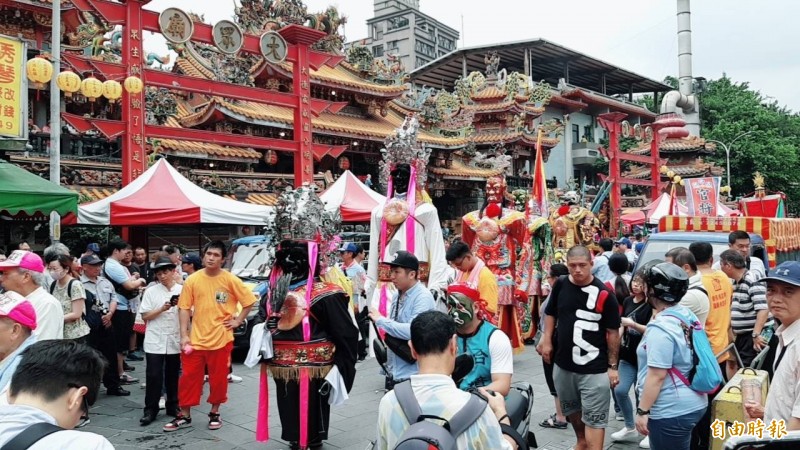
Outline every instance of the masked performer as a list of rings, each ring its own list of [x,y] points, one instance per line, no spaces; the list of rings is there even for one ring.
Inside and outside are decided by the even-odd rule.
[[[509,337],[515,352],[521,352],[524,347],[520,326],[520,318],[517,309],[519,303],[528,301],[527,284],[529,280],[524,278],[521,268],[526,263],[519,258],[526,258],[529,252],[520,251],[525,244],[527,222],[524,213],[502,207],[506,189],[506,183],[503,177],[490,177],[486,184],[486,203],[481,210],[471,212],[463,217],[462,237],[472,250],[473,254],[481,258],[497,279],[498,289],[498,311],[495,323]]]
[[[319,280],[327,259],[325,243],[332,242],[338,221],[323,210],[324,206],[311,187],[302,187],[282,194],[278,205],[274,231],[281,241],[276,253],[271,279],[270,298],[263,300],[261,313],[267,318],[267,328],[272,334],[274,357],[264,362],[275,379],[278,408],[282,427],[281,439],[291,442],[291,449],[319,448],[328,435],[330,404],[350,391],[354,380],[358,332],[348,308],[349,299],[340,286]],[[257,431],[259,441],[268,439],[267,382],[263,368]]]
[[[427,165],[430,151],[417,143],[418,120],[410,116],[396,132],[386,140],[381,165],[381,182],[387,189],[387,201],[373,210],[371,220],[370,250],[367,276],[366,291],[370,304],[385,317],[391,309],[391,303],[397,292],[390,278],[390,267],[386,264],[397,251],[407,251],[415,255],[419,262],[418,278],[433,292],[436,299],[443,299],[443,292],[447,285],[448,266],[445,257],[444,241],[437,209],[432,204],[423,190],[427,175]],[[437,307],[444,311],[445,307],[443,301],[437,301]]]

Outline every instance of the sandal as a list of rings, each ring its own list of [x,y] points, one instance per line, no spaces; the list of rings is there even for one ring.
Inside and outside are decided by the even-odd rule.
[[[220,414],[211,412],[207,415],[209,416],[208,429],[211,430],[217,430],[221,428],[222,427],[222,423],[220,419]]]
[[[540,426],[545,428],[562,429],[566,429],[568,424],[565,422],[561,422],[556,420],[556,414],[552,414],[552,415],[539,423]]]
[[[179,430],[179,429],[191,426],[192,419],[190,417],[179,415],[164,426],[163,429],[164,432],[170,432]]]

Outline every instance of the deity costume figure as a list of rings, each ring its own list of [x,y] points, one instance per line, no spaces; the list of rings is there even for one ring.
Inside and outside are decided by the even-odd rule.
[[[387,316],[397,290],[391,281],[390,268],[386,263],[398,251],[408,251],[416,256],[420,264],[419,278],[433,293],[438,305],[444,312],[443,293],[447,286],[448,266],[445,257],[444,241],[437,209],[431,202],[423,188],[427,178],[427,167],[430,151],[417,143],[418,121],[414,116],[407,118],[399,129],[385,141],[385,147],[382,151],[381,172],[381,184],[387,187],[387,200],[372,210],[368,267],[365,290],[370,305],[378,309],[382,315]],[[373,354],[372,345],[368,351]]]
[[[522,269],[526,264],[523,258],[529,257],[529,252],[524,251],[527,225],[525,214],[515,210],[502,207],[506,191],[506,183],[503,177],[490,177],[486,184],[486,203],[481,210],[471,212],[463,217],[462,228],[462,239],[471,249],[473,254],[482,260],[497,278],[498,288],[498,311],[494,322],[509,338],[515,353],[521,352],[524,347],[520,323],[521,318],[518,311],[521,302],[527,302],[529,279]]]
[[[579,198],[577,192],[569,191],[562,196],[562,205],[551,213],[549,221],[553,229],[553,245],[556,251],[566,254],[567,250],[576,245],[592,246],[595,236],[599,231],[599,222],[590,210],[579,205]]]
[[[327,213],[313,188],[304,186],[295,190],[287,190],[280,198],[272,231],[280,240],[270,278],[270,296],[262,301],[260,315],[266,319],[266,327],[272,335],[273,357],[263,362],[256,437],[261,441],[268,439],[268,384],[266,369],[272,374],[276,385],[276,396],[282,429],[281,437],[294,449],[319,448],[328,436],[331,403],[337,402],[349,392],[354,382],[357,354],[358,330],[354,323],[347,293],[338,285],[324,281],[319,277],[327,271],[330,247],[326,244],[334,240],[339,219]]]

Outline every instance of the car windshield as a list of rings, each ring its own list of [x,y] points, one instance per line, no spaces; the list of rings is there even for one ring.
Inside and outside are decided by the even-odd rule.
[[[662,241],[650,240],[645,247],[637,262],[637,268],[650,261],[656,259],[663,260],[667,252],[673,248],[678,247],[688,247],[691,242],[683,241]],[[718,261],[721,253],[729,248],[727,243],[712,243],[714,261]]]
[[[270,271],[267,246],[262,243],[247,245],[241,245],[237,247],[233,256],[231,269],[231,273],[241,278],[262,279],[268,278]]]

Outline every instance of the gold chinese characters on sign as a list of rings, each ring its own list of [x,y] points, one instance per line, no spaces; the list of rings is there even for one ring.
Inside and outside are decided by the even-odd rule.
[[[24,44],[20,40],[5,36],[0,36],[0,136],[20,138],[25,138],[27,129],[24,123],[26,112],[23,107],[27,102],[27,91],[24,87],[24,77],[25,51]]]
[[[229,20],[222,20],[214,25],[212,33],[214,43],[218,49],[224,53],[234,55],[242,48],[244,37],[242,30],[233,22]]]
[[[270,30],[262,35],[260,41],[260,46],[261,52],[267,61],[273,64],[281,63],[286,59],[288,48],[288,46],[284,38],[278,33]]]
[[[187,42],[191,37],[194,30],[194,26],[192,21],[188,14],[179,8],[166,8],[159,16],[159,24],[160,30],[166,40],[172,43],[179,44]]]

